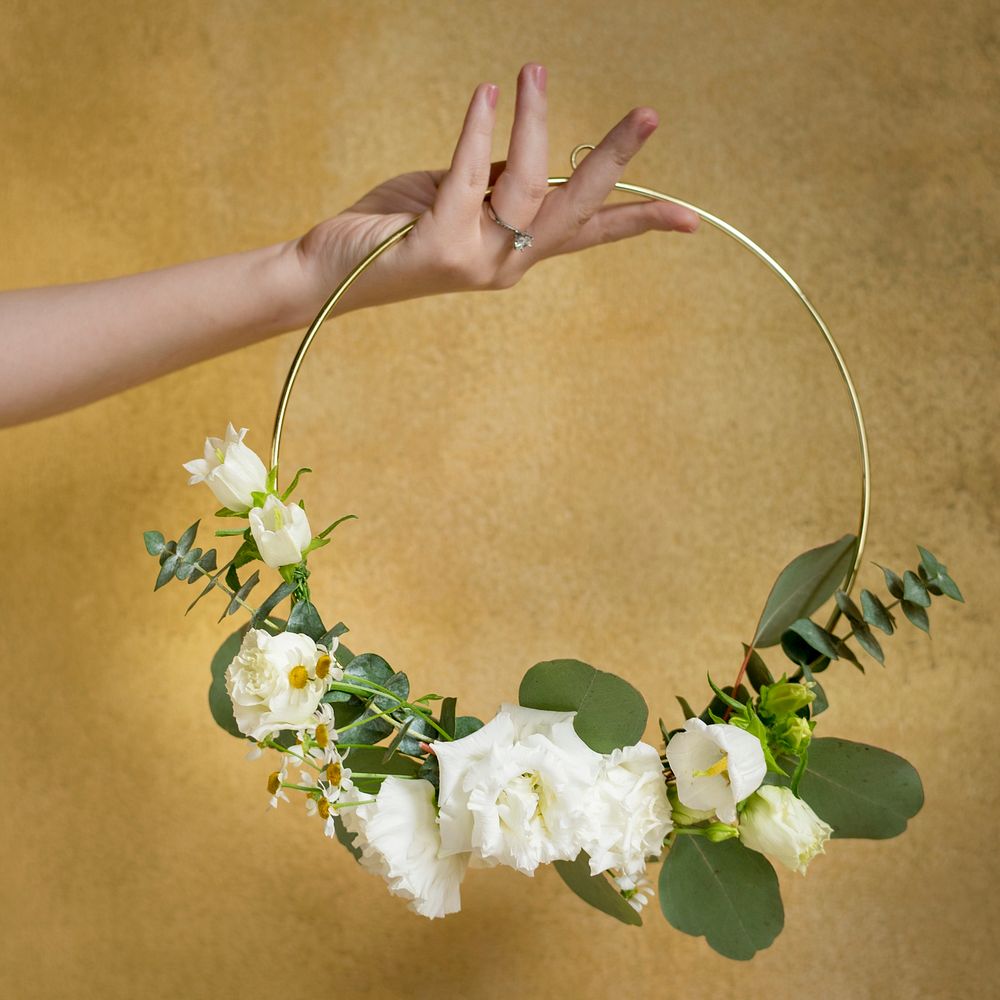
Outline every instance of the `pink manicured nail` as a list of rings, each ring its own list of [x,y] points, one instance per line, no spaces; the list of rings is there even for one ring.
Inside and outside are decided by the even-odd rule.
[[[499,89],[497,85],[493,84],[488,84],[486,88],[486,96],[487,102],[491,108],[495,108],[497,103],[498,93]]]
[[[545,66],[541,65],[534,66],[534,78],[537,89],[541,92],[545,92],[547,81],[547,70]]]

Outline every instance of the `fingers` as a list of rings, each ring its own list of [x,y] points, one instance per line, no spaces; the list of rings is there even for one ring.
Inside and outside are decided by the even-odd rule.
[[[500,174],[490,198],[497,212],[504,220],[521,229],[528,229],[548,191],[547,179],[548,175],[547,99],[546,94],[547,70],[538,63],[528,63],[523,66],[518,76],[515,113],[511,134],[506,169]]]
[[[556,191],[544,202],[535,224],[541,253],[554,252],[590,221],[600,208],[629,163],[658,125],[658,115],[652,108],[640,107],[634,109],[609,131],[596,148],[585,157],[568,182]]]
[[[553,255],[571,252],[636,236],[651,230],[691,233],[697,229],[700,221],[696,213],[677,205],[656,201],[645,201],[603,207],[568,241],[554,251]]]
[[[470,102],[449,170],[440,184],[432,212],[445,226],[454,227],[456,232],[466,231],[477,222],[490,178],[490,160],[498,87],[493,84],[481,84],[476,89]]]

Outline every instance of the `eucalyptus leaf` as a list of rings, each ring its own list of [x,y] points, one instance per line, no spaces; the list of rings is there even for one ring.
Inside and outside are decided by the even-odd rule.
[[[319,640],[324,634],[326,630],[318,611],[311,601],[305,600],[300,600],[293,605],[288,620],[287,631],[306,635],[315,641]]]
[[[809,764],[800,784],[799,793],[820,817],[834,827],[834,838],[887,839],[901,834],[907,828],[907,821],[918,813],[923,804],[923,789],[918,773],[906,760],[891,752],[863,744],[837,738],[818,738],[811,741],[809,748]]]
[[[829,706],[828,700],[824,690],[818,681],[816,681],[812,671],[808,665],[803,665],[801,667],[804,680],[810,684],[810,688],[815,695],[815,699],[810,706],[810,712],[811,716],[815,716],[827,710]]]
[[[453,697],[444,698],[440,708],[439,719],[439,723],[449,736],[454,738],[456,725],[456,713],[457,699]]]
[[[869,628],[863,623],[855,624],[853,637],[861,648],[881,664],[884,664],[884,655],[881,646]]]
[[[929,633],[929,619],[926,610],[918,604],[903,599],[900,604],[901,609],[906,617],[911,623],[925,632]]]
[[[795,621],[789,626],[789,630],[802,638],[816,651],[829,659],[836,659],[840,657],[837,648],[837,638],[833,635],[809,619],[803,618]]]
[[[461,739],[483,728],[484,723],[478,718],[471,716],[461,716],[456,719],[456,725],[454,737],[456,740]]]
[[[233,712],[232,702],[225,686],[225,674],[226,670],[239,651],[246,631],[246,627],[241,627],[224,641],[211,661],[211,682],[208,693],[209,707],[214,721],[229,734],[241,739],[245,738],[237,726]]]
[[[159,589],[172,580],[181,557],[176,553],[170,555],[162,564],[158,573],[154,587],[154,591]]]
[[[787,630],[781,637],[781,646],[784,653],[791,661],[804,669],[808,666],[814,674],[825,670],[832,660],[821,655],[801,636],[792,630]]]
[[[176,551],[182,556],[186,554],[191,547],[195,539],[200,523],[200,519],[186,529],[177,542],[177,547]]]
[[[946,575],[946,568],[930,551],[919,545],[917,546],[921,559],[921,566],[926,572],[929,578],[937,578],[935,577]]]
[[[554,711],[575,711],[574,728],[582,740],[598,753],[610,753],[615,749],[637,743],[642,737],[648,714],[646,703],[639,692],[624,680],[612,674],[601,671],[581,661],[567,659],[542,662],[530,668],[522,680],[519,691],[519,703],[525,707]]]
[[[943,594],[953,600],[964,603],[964,598],[958,586],[950,576],[945,575],[937,578],[936,583]]]
[[[198,579],[216,570],[217,566],[217,550],[211,549],[201,555],[193,567],[188,580],[189,585],[193,583]]]
[[[841,590],[837,590],[834,595],[837,605],[841,612],[848,620],[852,625],[864,621],[862,612],[848,594]]]
[[[904,590],[903,597],[905,601],[925,608],[930,606],[931,602],[931,598],[924,583],[920,580],[918,576],[911,571],[907,570],[904,574],[903,580]]]
[[[894,571],[877,563],[876,564],[882,570],[888,591],[894,598],[899,599],[903,598],[904,588],[903,581]]]
[[[560,877],[575,894],[591,906],[628,925],[642,926],[642,919],[638,912],[630,906],[618,890],[603,873],[591,877],[589,863],[590,859],[586,852],[581,852],[574,861],[555,861],[554,866]]]
[[[319,643],[329,650],[335,639],[349,631],[348,627],[343,622],[339,622],[330,629],[320,638]]]
[[[241,608],[245,603],[249,594],[259,581],[259,571],[255,571],[239,588],[233,596],[229,604],[218,621],[222,621],[226,617],[233,614]]]
[[[763,648],[777,644],[792,622],[809,616],[830,598],[851,569],[856,552],[857,536],[848,533],[834,542],[808,551],[796,557],[782,570],[771,590],[755,632],[751,646]]]
[[[867,589],[860,592],[864,620],[869,624],[879,629],[887,635],[892,635],[895,627],[892,616],[877,595]]]
[[[661,867],[658,898],[664,915],[676,929],[694,936],[704,936],[710,948],[731,959],[748,960],[771,944],[783,928],[784,914],[777,878],[771,865],[764,856],[749,849],[737,839],[714,843],[700,836],[678,836]]]
[[[145,531],[143,534],[145,547],[148,553],[153,556],[158,555],[163,550],[165,541],[162,533],[158,531]]]
[[[265,620],[279,604],[295,592],[297,584],[282,582],[259,606],[251,624],[255,627]],[[289,631],[298,631],[296,628]]]

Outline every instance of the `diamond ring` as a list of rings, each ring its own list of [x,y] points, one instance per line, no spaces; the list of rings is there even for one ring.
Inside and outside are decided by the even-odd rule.
[[[492,205],[491,201],[487,198],[486,203],[491,216],[498,224],[513,233],[513,248],[519,251],[523,251],[532,245],[533,241],[533,237],[531,233],[524,232],[505,222],[498,217]]]

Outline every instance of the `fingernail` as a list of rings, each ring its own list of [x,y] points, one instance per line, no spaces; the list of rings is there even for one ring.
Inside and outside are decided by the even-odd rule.
[[[647,139],[657,127],[657,122],[648,120],[644,120],[638,127],[638,134],[641,140]]]
[[[533,72],[534,80],[536,86],[539,91],[545,93],[547,82],[547,70],[545,66],[541,65],[536,65]]]
[[[494,84],[488,84],[486,88],[486,97],[488,105],[492,108],[496,108],[499,87]]]

